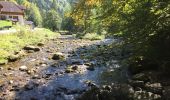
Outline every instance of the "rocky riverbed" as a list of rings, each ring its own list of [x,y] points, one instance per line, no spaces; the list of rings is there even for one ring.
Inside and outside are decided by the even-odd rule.
[[[11,62],[6,65],[0,65],[0,98],[3,100],[74,100],[86,91],[92,86],[99,86],[105,83],[111,83],[112,76],[118,79],[122,78],[123,76],[116,75],[114,76],[108,74],[108,77],[106,72],[114,72],[106,68],[94,57],[91,59],[87,59],[83,56],[89,57],[93,52],[87,52],[90,51],[94,51],[102,45],[106,45],[113,42],[110,38],[103,41],[96,41],[76,39],[70,36],[61,36],[60,38],[56,38],[48,40],[43,43],[38,43],[37,46],[26,46],[20,51],[15,53],[15,55],[11,56],[9,59]],[[115,59],[114,63],[118,65],[117,61]],[[112,67],[109,69],[113,69]]]
[[[88,40],[76,39],[71,36],[61,36],[60,38],[56,38],[47,40],[43,43],[39,43],[35,46],[25,46],[22,51],[17,52],[9,58],[10,64],[0,66],[0,99],[3,100],[77,100],[75,99],[82,100],[163,100],[161,99],[169,100],[168,95],[170,91],[169,88],[164,88],[160,82],[156,82],[151,80],[149,74],[141,73],[132,76],[128,73],[127,68],[124,64],[121,63],[123,57],[120,50],[114,49],[112,55],[106,52],[101,52],[96,55],[96,51],[106,49],[109,44],[118,42],[117,40],[111,39],[107,39],[100,41],[98,40],[94,41]],[[111,56],[111,59],[106,56]],[[163,98],[164,95],[167,98]]]

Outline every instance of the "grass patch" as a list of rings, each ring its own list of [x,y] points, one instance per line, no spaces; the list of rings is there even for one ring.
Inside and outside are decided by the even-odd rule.
[[[37,29],[30,31],[32,30],[26,29],[22,27],[22,28],[19,29],[17,33],[10,34],[0,35],[0,63],[1,63],[7,60],[8,56],[12,54],[16,51],[21,50],[24,46],[29,45],[33,45],[39,42],[41,42],[48,38],[52,38],[56,36],[60,36],[59,35],[58,33],[55,33],[47,29],[41,28],[35,28]]]
[[[12,26],[12,22],[10,21],[0,20],[0,28],[2,28],[6,26]]]
[[[82,38],[84,39],[97,40],[101,40],[105,38],[105,36],[104,35],[100,35],[96,33],[88,33]]]

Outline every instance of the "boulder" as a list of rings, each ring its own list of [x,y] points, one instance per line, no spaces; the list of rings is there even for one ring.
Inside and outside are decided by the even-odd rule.
[[[22,49],[27,50],[32,50],[36,52],[36,51],[40,51],[40,48],[39,47],[31,46],[26,46]]]
[[[20,59],[20,56],[18,55],[11,55],[8,57],[8,61],[11,62],[18,61],[16,60]]]
[[[162,90],[163,90],[161,83],[151,83],[153,84],[149,83],[146,83],[145,86],[146,90],[150,92],[158,94],[162,94]]]
[[[161,95],[155,94],[151,92],[141,91],[136,91],[133,96],[133,100],[162,100],[161,97]]]
[[[65,55],[63,53],[59,52],[58,52],[54,54],[53,53],[52,59],[55,60],[64,60],[65,59]]]

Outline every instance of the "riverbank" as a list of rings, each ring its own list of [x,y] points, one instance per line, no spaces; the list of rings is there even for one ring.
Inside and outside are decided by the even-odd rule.
[[[0,75],[1,82],[0,83],[1,91],[0,93],[1,99],[14,99],[27,100],[34,99],[38,100],[42,99],[65,100],[70,100],[70,98],[75,99],[83,93],[90,87],[94,85],[101,85],[110,81],[105,75],[107,75],[108,68],[103,67],[103,64],[97,63],[96,58],[92,59],[87,59],[81,56],[85,55],[87,56],[94,52],[88,52],[90,49],[91,51],[95,50],[102,45],[107,45],[110,40],[103,41],[101,40],[94,40],[96,41],[77,39],[70,36],[62,36],[59,38],[47,39],[44,41],[44,45],[38,46],[38,48],[32,48],[36,46],[31,46],[23,48],[22,52],[23,52],[27,55],[20,59],[14,62],[8,63],[7,65],[1,66]],[[115,64],[119,64],[116,61]],[[116,77],[120,75],[114,76]]]
[[[140,66],[135,67],[137,66],[134,65],[139,64],[138,62],[134,63],[129,63],[129,59],[127,59],[131,54],[131,52],[129,52],[129,49],[125,50],[123,50],[120,46],[118,41],[116,45],[114,41],[114,44],[105,46],[97,49],[89,58],[89,59],[98,58],[98,61],[102,61],[106,66],[114,66],[113,61],[111,60],[118,59],[120,67],[118,67],[118,71],[119,69],[122,74],[129,76],[125,79],[124,80],[123,78],[124,82],[118,81],[112,81],[112,83],[103,85],[99,87],[97,86],[93,86],[79,98],[77,99],[80,100],[169,100],[170,98],[170,87],[169,74],[162,72],[162,70],[156,68],[156,65],[154,69],[149,69],[148,67]],[[116,70],[115,69],[111,75],[115,75]],[[114,80],[114,77],[113,79],[110,80]]]
[[[19,56],[20,56],[21,55],[16,55],[17,51],[18,52],[25,46],[33,44],[36,44],[40,42],[43,42],[44,40],[49,38],[49,39],[54,37],[55,36],[60,34],[56,33],[55,33],[49,30],[41,28],[37,28],[34,30],[29,30],[25,28],[21,27],[19,31],[15,33],[9,34],[0,34],[0,39],[1,37],[0,42],[0,65],[2,65],[8,63],[9,59]],[[17,57],[19,58],[21,57]]]

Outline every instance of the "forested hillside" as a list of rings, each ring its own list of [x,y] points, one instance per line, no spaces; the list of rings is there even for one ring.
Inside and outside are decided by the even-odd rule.
[[[33,21],[36,26],[49,28],[50,29],[54,31],[57,30],[61,29],[61,27],[65,14],[65,13],[70,12],[72,8],[71,7],[72,1],[74,0],[7,0],[13,2],[14,2],[21,5],[25,6],[27,8],[26,12],[26,16],[25,16],[27,20]]]

